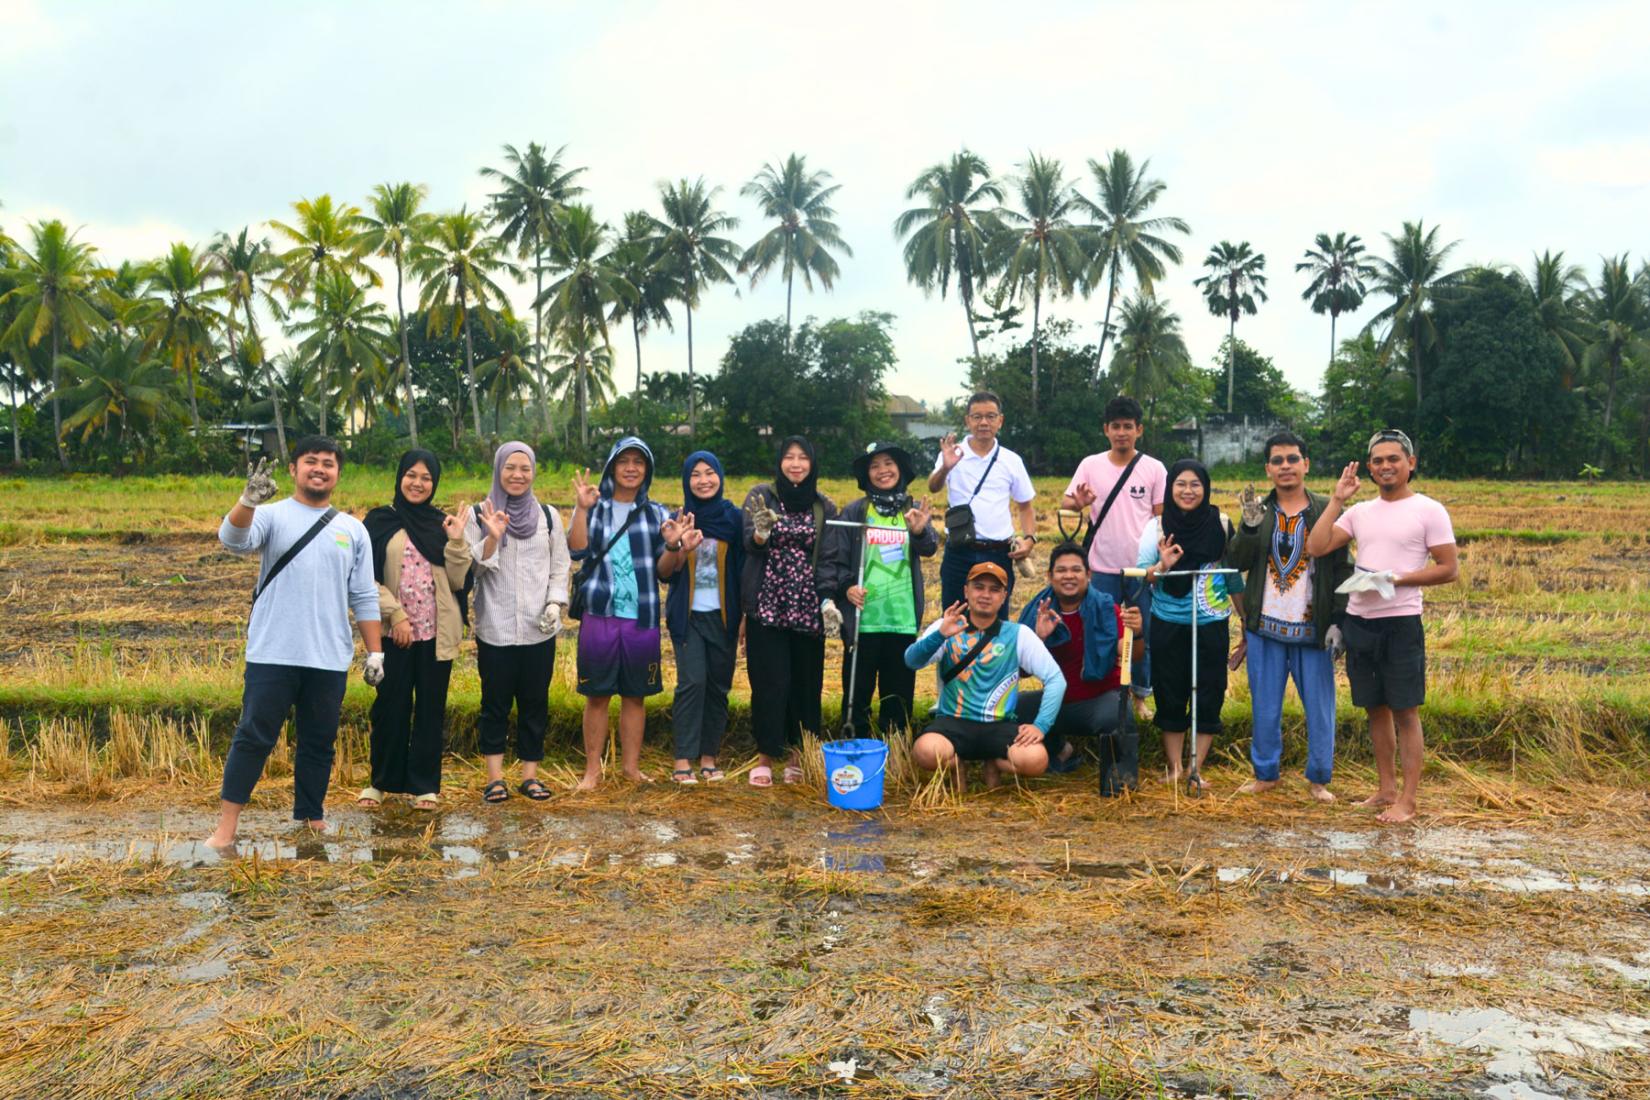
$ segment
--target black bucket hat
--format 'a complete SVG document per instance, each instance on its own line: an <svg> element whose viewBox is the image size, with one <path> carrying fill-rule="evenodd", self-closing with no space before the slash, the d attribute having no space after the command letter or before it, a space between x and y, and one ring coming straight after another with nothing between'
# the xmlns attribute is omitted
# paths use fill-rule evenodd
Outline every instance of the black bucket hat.
<svg viewBox="0 0 1650 1100"><path fill-rule="evenodd" d="M896 443L883 441L873 441L853 461L852 470L861 491L868 493L872 490L868 474L870 463L877 454L887 454L895 461L901 480L896 490L903 491L916 479L916 465L910 453Z"/></svg>

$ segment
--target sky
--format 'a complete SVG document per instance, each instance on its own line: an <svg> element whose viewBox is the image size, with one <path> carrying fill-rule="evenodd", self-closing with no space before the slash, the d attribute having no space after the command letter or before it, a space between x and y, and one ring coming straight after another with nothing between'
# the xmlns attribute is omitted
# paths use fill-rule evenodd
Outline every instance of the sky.
<svg viewBox="0 0 1650 1100"><path fill-rule="evenodd" d="M1225 328L1191 284L1212 244L1240 240L1266 255L1270 300L1238 323L1238 336L1271 357L1296 388L1317 391L1328 354L1328 322L1300 299L1309 278L1293 269L1318 232L1355 232L1377 253L1407 219L1439 225L1459 264L1500 262L1528 270L1533 253L1553 248L1594 273L1603 254L1650 254L1650 71L1638 46L1650 39L1650 3L1037 3L639 3L199 3L0 0L0 228L19 238L33 220L60 217L110 261L151 259L171 244L288 217L294 200L323 194L361 203L375 183L407 179L427 184L432 210L483 206L492 189L478 169L500 163L503 144L564 146L599 217L617 226L628 209L655 209L661 181L702 176L717 186L743 246L768 228L740 186L794 151L834 177L839 227L853 251L833 292L797 290L797 317L892 312L898 361L888 389L936 403L963 392L968 336L960 304L910 285L892 227L912 178L966 145L1006 177L1032 152L1060 159L1080 191L1095 193L1087 162L1123 147L1168 186L1153 213L1185 218L1184 260L1156 289L1180 316L1194 359L1213 365ZM695 367L714 370L733 332L784 312L784 282L774 278L710 289L694 316ZM644 369L686 370L685 328L643 338ZM1099 295L1047 307L1095 340L1104 303ZM614 333L616 378L628 390L636 360L627 330ZM1372 303L1340 324L1348 335L1381 308Z"/></svg>

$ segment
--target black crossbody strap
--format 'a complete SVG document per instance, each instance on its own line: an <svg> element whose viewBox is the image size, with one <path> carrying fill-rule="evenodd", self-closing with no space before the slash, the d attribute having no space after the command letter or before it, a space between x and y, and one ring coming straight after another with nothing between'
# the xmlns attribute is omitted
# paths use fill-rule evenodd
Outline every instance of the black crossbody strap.
<svg viewBox="0 0 1650 1100"><path fill-rule="evenodd" d="M968 667L994 639L1002 628L1003 620L997 620L981 634L980 638L976 645L970 650L951 668L942 672L942 678L944 682L949 683Z"/></svg>
<svg viewBox="0 0 1650 1100"><path fill-rule="evenodd" d="M1138 450L1113 486L1098 515L1091 523L1083 543L1083 554L1086 562L1093 541L1099 529L1104 522L1120 492L1129 479L1142 455Z"/></svg>
<svg viewBox="0 0 1650 1100"><path fill-rule="evenodd" d="M268 573L260 580L252 596L251 602L254 606L258 598L287 566L338 514L338 510L332 506L313 525L278 558Z"/></svg>
<svg viewBox="0 0 1650 1100"><path fill-rule="evenodd" d="M624 535L639 511L645 505L638 503L630 512L620 527L608 541L605 547L593 558L588 560L588 568L592 574L616 543L620 537Z"/></svg>
<svg viewBox="0 0 1650 1100"><path fill-rule="evenodd" d="M982 476L968 502L971 504L973 499L977 497L995 464L1002 449L1000 442L994 451Z"/></svg>

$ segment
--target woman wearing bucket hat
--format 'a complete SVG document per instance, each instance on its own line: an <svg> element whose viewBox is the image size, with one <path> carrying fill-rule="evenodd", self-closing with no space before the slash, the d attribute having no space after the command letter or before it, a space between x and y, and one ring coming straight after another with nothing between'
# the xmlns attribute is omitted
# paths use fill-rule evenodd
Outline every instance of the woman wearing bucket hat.
<svg viewBox="0 0 1650 1100"><path fill-rule="evenodd" d="M907 666L903 656L920 629L925 609L924 580L921 559L937 553L938 541L928 500L914 501L907 491L917 472L911 455L895 443L872 442L855 458L851 469L864 496L845 507L839 524L827 544L821 567L827 585L844 616L843 715L853 730L843 736L870 737L872 695L881 694L877 730L884 737L893 728L908 728L914 695L915 671Z"/></svg>

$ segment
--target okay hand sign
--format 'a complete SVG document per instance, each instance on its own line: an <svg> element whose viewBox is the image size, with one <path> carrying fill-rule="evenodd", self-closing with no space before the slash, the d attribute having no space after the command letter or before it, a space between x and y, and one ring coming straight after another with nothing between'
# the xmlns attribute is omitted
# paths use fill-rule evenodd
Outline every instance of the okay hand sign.
<svg viewBox="0 0 1650 1100"><path fill-rule="evenodd" d="M497 540L503 536L508 526L509 518L507 513L503 510L495 508L490 499L484 499L480 506L480 525L490 538Z"/></svg>
<svg viewBox="0 0 1650 1100"><path fill-rule="evenodd" d="M1035 627L1035 632L1039 638L1046 641L1060 624L1061 620L1060 616L1053 606L1050 598L1044 598L1039 604Z"/></svg>
<svg viewBox="0 0 1650 1100"><path fill-rule="evenodd" d="M457 507L454 513L443 517L442 524L443 529L449 541L460 541L464 536L468 506L461 502Z"/></svg>
<svg viewBox="0 0 1650 1100"><path fill-rule="evenodd" d="M1171 571L1180 560L1184 552L1184 548L1176 544L1173 535L1167 535L1158 540L1158 549L1164 572Z"/></svg>
<svg viewBox="0 0 1650 1100"><path fill-rule="evenodd" d="M967 624L965 602L959 601L946 608L939 629L940 636L948 638L954 637L963 632Z"/></svg>

